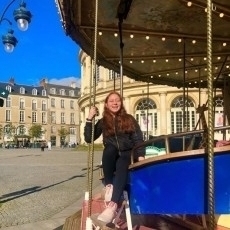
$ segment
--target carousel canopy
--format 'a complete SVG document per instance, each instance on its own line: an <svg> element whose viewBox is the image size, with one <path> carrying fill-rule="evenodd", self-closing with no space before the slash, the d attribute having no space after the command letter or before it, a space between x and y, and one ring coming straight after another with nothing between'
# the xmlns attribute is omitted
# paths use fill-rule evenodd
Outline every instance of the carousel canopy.
<svg viewBox="0 0 230 230"><path fill-rule="evenodd" d="M120 63L123 63L123 73L134 80L179 87L207 87L207 59L207 50L211 51L211 60L214 86L218 87L222 87L225 80L229 78L230 70L230 0L220 0L212 1L212 17L207 18L207 1L205 0L133 0L99 0L97 8L95 0L58 0L57 2L61 16L62 22L67 35L71 37L87 54L93 57L94 52L94 47L97 47L97 64L114 70L119 73L120 69ZM207 25L212 23L212 33L208 37L212 38L212 42L207 49ZM97 29L95 30L95 8L98 9L97 25ZM97 35L95 39L95 31Z"/></svg>

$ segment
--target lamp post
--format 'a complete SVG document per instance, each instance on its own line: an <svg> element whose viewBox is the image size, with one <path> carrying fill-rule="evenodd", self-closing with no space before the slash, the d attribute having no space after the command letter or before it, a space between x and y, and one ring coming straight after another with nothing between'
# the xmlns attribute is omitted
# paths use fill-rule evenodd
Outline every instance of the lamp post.
<svg viewBox="0 0 230 230"><path fill-rule="evenodd" d="M14 18L17 23L19 30L24 31L26 31L31 20L32 16L33 15L29 12L31 11L26 10L26 3L23 1L21 1L20 6L18 9L14 10L13 14ZM13 36L14 31L11 29L10 28L6 34L2 36L2 42L4 46L5 51L11 53L9 52L13 52L15 46L17 45L18 41L14 35ZM0 26L3 21L7 21L8 22L10 26L12 26L12 22L9 19L5 18L5 15L10 6L17 0L13 0L11 1L10 1L3 11L0 18Z"/></svg>

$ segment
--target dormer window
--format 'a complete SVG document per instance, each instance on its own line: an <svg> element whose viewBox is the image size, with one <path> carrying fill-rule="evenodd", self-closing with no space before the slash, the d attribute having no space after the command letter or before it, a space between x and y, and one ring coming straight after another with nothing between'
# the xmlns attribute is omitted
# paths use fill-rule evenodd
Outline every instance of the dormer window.
<svg viewBox="0 0 230 230"><path fill-rule="evenodd" d="M32 95L37 95L37 89L33 89L32 91Z"/></svg>
<svg viewBox="0 0 230 230"><path fill-rule="evenodd" d="M7 85L6 87L6 91L7 89L10 93L12 89L10 85Z"/></svg>
<svg viewBox="0 0 230 230"><path fill-rule="evenodd" d="M50 90L50 94L56 94L56 89L55 88L51 88Z"/></svg>
<svg viewBox="0 0 230 230"><path fill-rule="evenodd" d="M69 96L72 96L73 98L74 94L74 90L70 90L69 92Z"/></svg>
<svg viewBox="0 0 230 230"><path fill-rule="evenodd" d="M46 96L46 90L44 88L42 91L42 96Z"/></svg>
<svg viewBox="0 0 230 230"><path fill-rule="evenodd" d="M20 94L25 94L25 88L24 87L20 87Z"/></svg>
<svg viewBox="0 0 230 230"><path fill-rule="evenodd" d="M65 90L63 89L60 90L60 95L65 95Z"/></svg>

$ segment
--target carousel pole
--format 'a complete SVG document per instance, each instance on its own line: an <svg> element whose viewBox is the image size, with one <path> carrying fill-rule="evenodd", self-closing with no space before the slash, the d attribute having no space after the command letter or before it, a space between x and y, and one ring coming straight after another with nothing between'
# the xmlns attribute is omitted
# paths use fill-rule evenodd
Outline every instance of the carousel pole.
<svg viewBox="0 0 230 230"><path fill-rule="evenodd" d="M207 0L207 67L208 73L207 77L208 95L208 208L209 226L208 230L215 230L216 228L215 218L214 213L215 213L214 194L214 159L213 161L214 155L214 146L213 141L214 137L214 133L213 104L213 83L212 62L212 6L213 8L212 0Z"/></svg>

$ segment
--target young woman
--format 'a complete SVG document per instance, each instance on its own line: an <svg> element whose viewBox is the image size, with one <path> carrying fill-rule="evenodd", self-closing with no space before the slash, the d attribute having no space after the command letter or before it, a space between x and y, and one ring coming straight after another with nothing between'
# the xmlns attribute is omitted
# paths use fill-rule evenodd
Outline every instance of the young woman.
<svg viewBox="0 0 230 230"><path fill-rule="evenodd" d="M131 162L131 151L134 146L143 142L143 136L139 126L133 116L127 113L124 107L122 98L119 93L112 91L114 92L109 93L105 100L104 107L104 111L100 120L95 124L94 131L94 141L102 134L104 147L102 158L102 165L104 176L105 186L105 201L109 201L109 202L105 210L98 216L98 220L108 223L114 219L117 208L117 206L127 182L128 168ZM88 144L91 142L92 128L92 121L99 111L96 107L92 107L89 112L88 119L87 117L84 133L85 140ZM135 161L139 161L144 160L145 150L142 148L137 150L134 157Z"/></svg>

